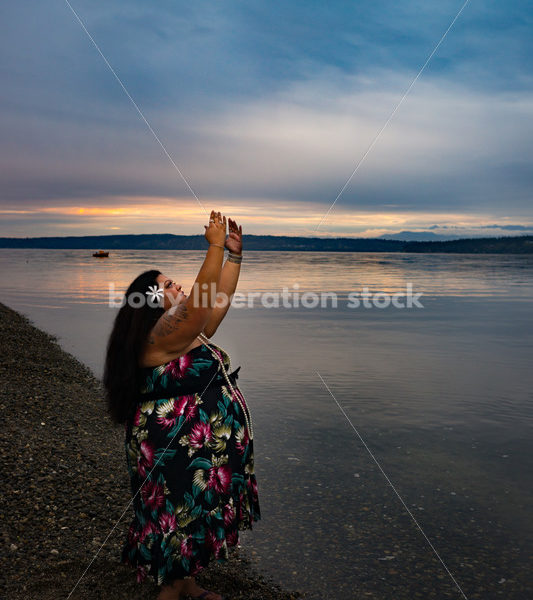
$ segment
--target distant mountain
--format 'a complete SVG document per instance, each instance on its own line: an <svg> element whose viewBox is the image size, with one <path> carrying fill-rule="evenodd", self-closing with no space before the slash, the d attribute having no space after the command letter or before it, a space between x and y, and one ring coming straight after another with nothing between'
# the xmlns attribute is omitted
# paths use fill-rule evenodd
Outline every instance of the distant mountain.
<svg viewBox="0 0 533 600"><path fill-rule="evenodd" d="M398 240L407 241L447 241L461 239L461 236L438 234L431 232L425 232L402 231L394 234L384 234L378 237L381 239Z"/></svg>
<svg viewBox="0 0 533 600"><path fill-rule="evenodd" d="M257 251L306 251L329 252L440 252L475 253L533 253L533 236L515 236L457 239L441 241L411 241L377 238L330 238L259 235L243 235L243 244L246 250ZM206 250L207 244L204 235L145 234L131 235L123 235L49 237L33 238L0 238L0 248L69 249L81 249L93 251L102 250L110 251L122 249L153 250Z"/></svg>
<svg viewBox="0 0 533 600"><path fill-rule="evenodd" d="M533 253L533 236L510 236L490 238L471 238L448 241L439 241L419 242L413 241L404 243L403 252L410 252L433 253L467 253L528 254Z"/></svg>

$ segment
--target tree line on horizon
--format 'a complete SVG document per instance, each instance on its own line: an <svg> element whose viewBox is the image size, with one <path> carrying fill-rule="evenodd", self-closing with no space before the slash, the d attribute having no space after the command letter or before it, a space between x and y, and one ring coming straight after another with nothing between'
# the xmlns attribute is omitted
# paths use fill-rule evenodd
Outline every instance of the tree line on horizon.
<svg viewBox="0 0 533 600"><path fill-rule="evenodd" d="M373 238L319 238L244 234L243 244L247 251L309 251L332 252L378 252L499 253L533 253L533 236L527 235L478 238L467 238L443 241L408 241ZM111 234L113 235L18 238L0 237L0 248L68 249L107 250L137 249L148 250L205 250L206 244L204 235L144 234Z"/></svg>

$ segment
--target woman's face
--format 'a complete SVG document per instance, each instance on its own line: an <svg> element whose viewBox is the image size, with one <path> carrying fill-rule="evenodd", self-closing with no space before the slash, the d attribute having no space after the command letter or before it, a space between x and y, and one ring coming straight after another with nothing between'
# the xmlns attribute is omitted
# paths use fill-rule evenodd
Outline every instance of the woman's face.
<svg viewBox="0 0 533 600"><path fill-rule="evenodd" d="M187 300L187 296L183 293L181 284L176 283L170 278L163 274L160 274L156 279L159 288L164 289L164 303L163 307L166 311L171 307L179 304Z"/></svg>

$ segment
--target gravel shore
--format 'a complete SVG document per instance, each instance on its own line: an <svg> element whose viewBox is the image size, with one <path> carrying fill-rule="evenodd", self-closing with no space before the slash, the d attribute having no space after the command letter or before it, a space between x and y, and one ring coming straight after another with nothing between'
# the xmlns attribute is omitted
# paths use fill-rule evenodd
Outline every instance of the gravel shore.
<svg viewBox="0 0 533 600"><path fill-rule="evenodd" d="M105 411L102 385L89 369L60 347L56 338L34 327L28 319L0 303L0 375L1 379L0 402L2 425L0 469L3 485L0 514L2 535L0 557L1 596L13 600L70 598L75 599L156 599L159 588L149 580L137 585L133 568L119 563L120 551L131 519L130 492L123 447L123 430L113 426ZM233 599L284 600L300 597L299 592L286 592L253 570L244 549L236 548L226 564L214 564L197 577L199 584Z"/></svg>

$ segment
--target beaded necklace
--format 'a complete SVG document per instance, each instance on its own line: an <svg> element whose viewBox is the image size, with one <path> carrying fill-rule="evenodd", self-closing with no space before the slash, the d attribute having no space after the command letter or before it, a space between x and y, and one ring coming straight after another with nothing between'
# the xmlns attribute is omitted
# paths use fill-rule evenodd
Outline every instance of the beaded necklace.
<svg viewBox="0 0 533 600"><path fill-rule="evenodd" d="M230 381L223 361L220 357L209 344L210 340L201 332L198 337L201 339L204 344L211 352L221 365L223 374L230 390L232 399L235 397L241 408L245 417L246 424L249 434L249 439L253 441L253 432L251 416L247 411L244 396L240 390L234 389ZM229 354L221 347L218 345L216 346L229 357Z"/></svg>

